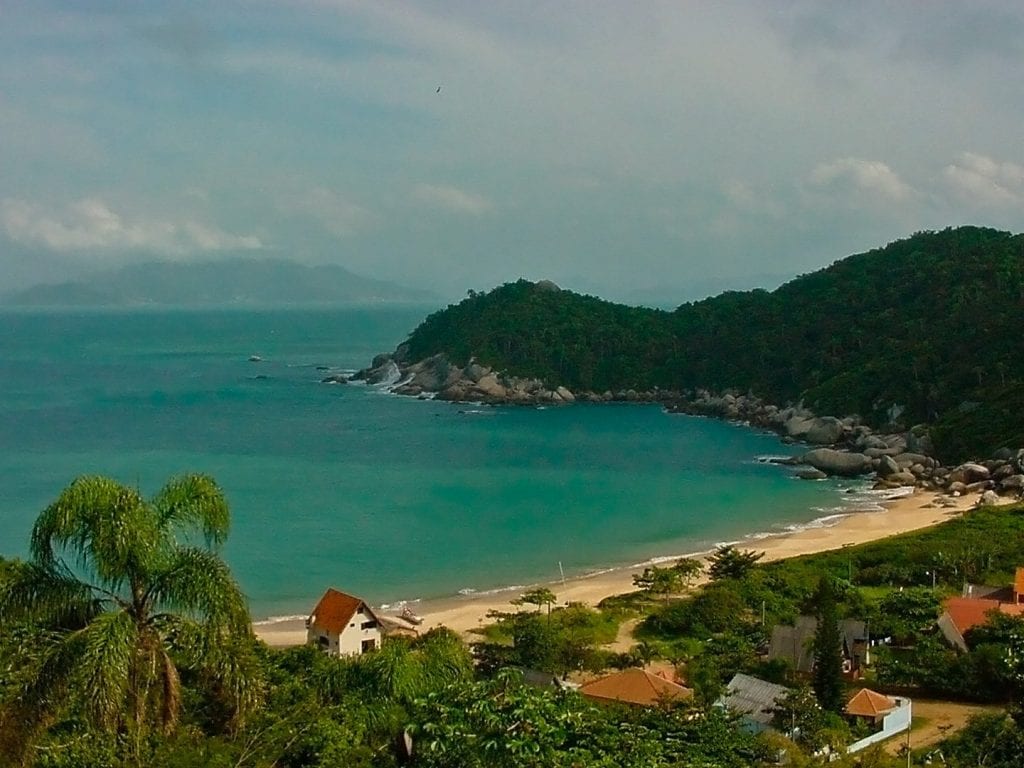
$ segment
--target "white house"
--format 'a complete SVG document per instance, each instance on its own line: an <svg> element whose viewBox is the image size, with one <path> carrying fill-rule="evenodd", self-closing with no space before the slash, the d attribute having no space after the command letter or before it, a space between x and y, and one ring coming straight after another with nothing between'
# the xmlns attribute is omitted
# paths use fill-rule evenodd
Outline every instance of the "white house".
<svg viewBox="0 0 1024 768"><path fill-rule="evenodd" d="M369 606L361 599L330 588L324 594L306 621L307 631L307 643L317 646L329 654L338 656L357 655L380 648L382 634L381 622Z"/></svg>

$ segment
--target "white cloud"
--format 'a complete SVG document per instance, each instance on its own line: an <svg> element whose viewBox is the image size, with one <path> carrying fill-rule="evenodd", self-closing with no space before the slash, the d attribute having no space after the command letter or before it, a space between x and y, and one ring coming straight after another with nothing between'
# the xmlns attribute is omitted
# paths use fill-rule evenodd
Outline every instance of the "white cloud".
<svg viewBox="0 0 1024 768"><path fill-rule="evenodd" d="M879 198L881 202L898 202L906 200L913 195L913 189L907 184L884 162L857 158L840 158L830 162L818 164L810 174L809 180L812 186L822 189L840 193L866 194Z"/></svg>
<svg viewBox="0 0 1024 768"><path fill-rule="evenodd" d="M765 216L775 219L779 219L785 215L785 207L774 193L761 189L749 182L737 179L733 179L726 182L721 185L722 192L728 201L737 209L746 214L753 214Z"/></svg>
<svg viewBox="0 0 1024 768"><path fill-rule="evenodd" d="M337 236L347 236L373 225L379 220L378 216L368 209L353 202L333 190L320 186L315 186L281 201L278 207L284 212L302 215L317 221L328 231Z"/></svg>
<svg viewBox="0 0 1024 768"><path fill-rule="evenodd" d="M257 249L263 247L260 239L253 235L236 235L195 220L171 221L139 218L129 221L99 198L82 198L58 212L49 211L38 205L21 199L5 198L0 203L0 224L11 239L26 245L41 245L55 251L110 250L132 249L173 254L231 249Z"/></svg>
<svg viewBox="0 0 1024 768"><path fill-rule="evenodd" d="M944 179L953 192L966 201L985 206L1010 207L1024 205L1024 166L1010 162L998 162L986 156L965 151L952 163L943 168Z"/></svg>
<svg viewBox="0 0 1024 768"><path fill-rule="evenodd" d="M436 185L421 183L415 186L413 195L416 199L425 203L454 212L475 215L480 215L492 209L493 205L483 196L448 185Z"/></svg>

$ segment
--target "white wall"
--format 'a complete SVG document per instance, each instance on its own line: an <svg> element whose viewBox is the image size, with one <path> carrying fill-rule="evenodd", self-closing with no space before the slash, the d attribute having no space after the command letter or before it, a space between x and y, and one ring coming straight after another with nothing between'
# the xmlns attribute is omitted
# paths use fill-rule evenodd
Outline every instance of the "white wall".
<svg viewBox="0 0 1024 768"><path fill-rule="evenodd" d="M359 655L362 651L362 641L374 639L376 648L380 648L381 640L381 629L379 625L370 613L363 609L354 614L348 625L341 634L339 643L336 651L331 651L343 655ZM371 629L361 629L362 623L372 621L377 625Z"/></svg>
<svg viewBox="0 0 1024 768"><path fill-rule="evenodd" d="M847 749L847 753L854 753L880 741L887 739L896 734L906 731L911 727L912 713L912 703L910 699L901 697L897 699L899 706L883 718L882 730L851 744Z"/></svg>

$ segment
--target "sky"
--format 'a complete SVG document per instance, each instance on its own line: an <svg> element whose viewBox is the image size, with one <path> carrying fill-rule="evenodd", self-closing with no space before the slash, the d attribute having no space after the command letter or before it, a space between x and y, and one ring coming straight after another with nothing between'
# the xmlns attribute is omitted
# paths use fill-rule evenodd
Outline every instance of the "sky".
<svg viewBox="0 0 1024 768"><path fill-rule="evenodd" d="M285 257L306 263L335 263L365 276L425 287L449 298L524 277L634 303L672 303L732 288L766 287L921 230L968 224L1024 231L1024 4L1017 2L845 2L754 0L707 2L289 0L193 2L0 0L0 291L139 261Z"/></svg>

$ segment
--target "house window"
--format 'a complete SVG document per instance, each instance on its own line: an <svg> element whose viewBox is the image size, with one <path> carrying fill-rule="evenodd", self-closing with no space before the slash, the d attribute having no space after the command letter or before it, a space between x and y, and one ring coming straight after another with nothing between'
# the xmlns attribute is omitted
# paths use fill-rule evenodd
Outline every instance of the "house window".
<svg viewBox="0 0 1024 768"><path fill-rule="evenodd" d="M361 627L362 630L367 630L376 628L378 626L377 621L373 620L370 620L362 622Z"/></svg>
<svg viewBox="0 0 1024 768"><path fill-rule="evenodd" d="M326 649L329 645L329 639L321 634L318 638L318 643L320 647Z"/></svg>
<svg viewBox="0 0 1024 768"><path fill-rule="evenodd" d="M361 644L361 652L364 653L372 651L376 648L376 641L373 639L369 639L367 640L363 640Z"/></svg>

